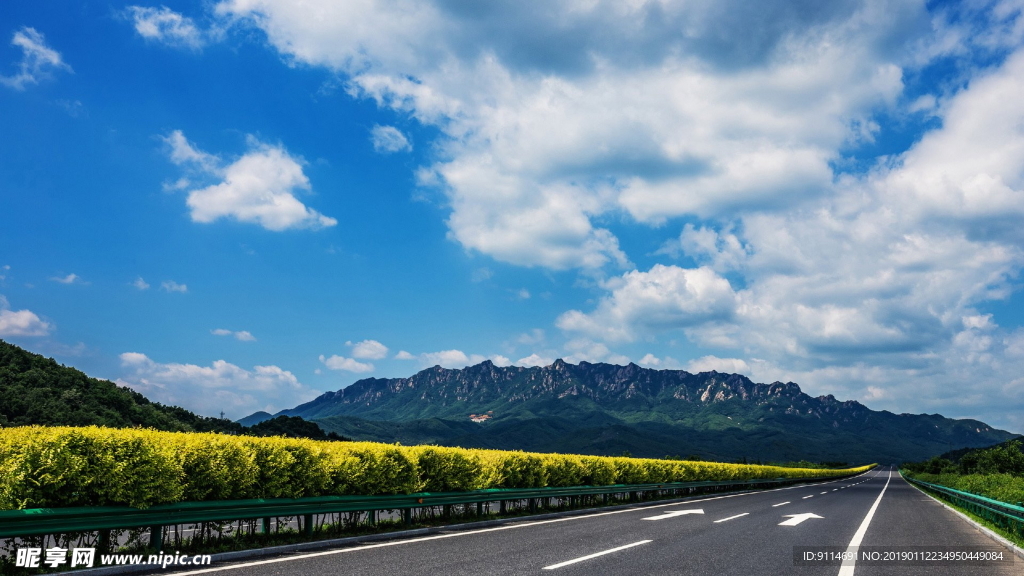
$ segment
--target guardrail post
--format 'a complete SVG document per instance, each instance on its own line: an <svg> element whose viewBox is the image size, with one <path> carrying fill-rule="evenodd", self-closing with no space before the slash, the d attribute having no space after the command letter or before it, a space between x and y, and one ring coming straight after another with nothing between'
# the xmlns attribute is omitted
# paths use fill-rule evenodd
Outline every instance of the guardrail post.
<svg viewBox="0 0 1024 576"><path fill-rule="evenodd" d="M505 514L507 510L506 500L502 500L499 504L499 514Z"/></svg>
<svg viewBox="0 0 1024 576"><path fill-rule="evenodd" d="M412 508L405 508L402 512L403 521L405 525L412 525Z"/></svg>
<svg viewBox="0 0 1024 576"><path fill-rule="evenodd" d="M271 529L271 518L265 516L262 520L262 532L265 534L269 534Z"/></svg>
<svg viewBox="0 0 1024 576"><path fill-rule="evenodd" d="M377 510L368 510L367 513L367 520L368 524L372 525L376 525L377 521Z"/></svg>
<svg viewBox="0 0 1024 576"><path fill-rule="evenodd" d="M157 525L150 528L150 548L157 552L162 551L163 539L163 525Z"/></svg>
<svg viewBox="0 0 1024 576"><path fill-rule="evenodd" d="M103 553L108 553L112 551L110 549L111 531L108 529L104 530L100 530L98 536L98 542L97 546L98 550Z"/></svg>
<svg viewBox="0 0 1024 576"><path fill-rule="evenodd" d="M311 536L313 532L313 514L305 514L304 517L304 522L303 531L306 536Z"/></svg>
<svg viewBox="0 0 1024 576"><path fill-rule="evenodd" d="M476 507L476 514L478 517L483 516L483 502L477 502Z"/></svg>
<svg viewBox="0 0 1024 576"><path fill-rule="evenodd" d="M537 499L532 497L529 501L529 508L531 513L535 513L537 510Z"/></svg>

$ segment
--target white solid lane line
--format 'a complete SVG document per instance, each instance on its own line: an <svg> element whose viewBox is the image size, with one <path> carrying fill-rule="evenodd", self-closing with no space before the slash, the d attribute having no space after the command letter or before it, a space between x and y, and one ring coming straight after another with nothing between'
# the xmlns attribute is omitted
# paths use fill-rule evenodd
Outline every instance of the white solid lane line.
<svg viewBox="0 0 1024 576"><path fill-rule="evenodd" d="M718 523L727 521L748 515L750 513L741 513L743 514L739 514L725 518L718 520L714 521L714 523Z"/></svg>
<svg viewBox="0 0 1024 576"><path fill-rule="evenodd" d="M588 555L556 564L544 567L543 570L552 570L601 556L619 551L640 545L652 542L652 540L645 540L633 543L607 550Z"/></svg>
<svg viewBox="0 0 1024 576"><path fill-rule="evenodd" d="M891 469L890 469L888 478L882 490L865 517L850 543L847 549L848 560L844 560L840 570L837 576L854 576L854 571L856 563L856 556L857 550L865 535L869 525L882 499L891 479Z"/></svg>
<svg viewBox="0 0 1024 576"><path fill-rule="evenodd" d="M772 505L772 507L777 507L791 503L788 501L786 502L784 502Z"/></svg>

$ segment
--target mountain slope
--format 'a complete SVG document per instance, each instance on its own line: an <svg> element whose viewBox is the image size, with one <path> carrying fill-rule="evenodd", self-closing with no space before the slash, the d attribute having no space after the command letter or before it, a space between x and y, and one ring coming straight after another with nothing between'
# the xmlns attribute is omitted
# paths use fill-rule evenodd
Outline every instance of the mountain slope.
<svg viewBox="0 0 1024 576"><path fill-rule="evenodd" d="M109 381L92 378L73 368L60 365L55 361L0 340L0 427L27 425L70 426L144 427L167 431L216 432L257 436L284 436L331 440L344 440L339 435L326 433L314 423L285 416L260 418L250 426L223 419L204 417L179 407L153 403L137 392Z"/></svg>
<svg viewBox="0 0 1024 576"><path fill-rule="evenodd" d="M73 368L62 366L55 361L0 340L0 426L37 425L52 425L128 427L138 426L170 431L211 431L239 433L243 427L228 420L199 416L185 409L151 402L139 393L109 381L92 378Z"/></svg>
<svg viewBox="0 0 1024 576"><path fill-rule="evenodd" d="M840 401L831 396L809 397L795 383L756 384L742 375L645 369L634 364L623 366L585 363L574 365L559 360L547 367L498 367L489 361L457 371L434 366L405 379L365 379L282 413L318 421L323 427L359 439L415 441L417 427L428 429L420 438L451 445L611 454L626 450L636 455L655 456L695 454L721 458L746 458L756 460L860 460L900 461L924 458L953 448L991 445L1014 436L975 420L953 420L937 415L915 415L873 411L855 401ZM474 428L463 429L471 414L488 418ZM352 416L364 423L359 431Z"/></svg>

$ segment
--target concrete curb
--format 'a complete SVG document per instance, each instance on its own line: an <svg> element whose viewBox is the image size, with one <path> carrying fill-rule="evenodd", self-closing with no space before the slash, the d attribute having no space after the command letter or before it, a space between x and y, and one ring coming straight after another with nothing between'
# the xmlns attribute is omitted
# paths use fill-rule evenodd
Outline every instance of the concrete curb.
<svg viewBox="0 0 1024 576"><path fill-rule="evenodd" d="M618 510L635 509L713 497L760 492L760 490L744 490L740 491L707 494L637 503L617 505L481 521L442 526L430 527L293 544L212 554L210 566L178 566L162 568L145 564L100 567L68 571L59 573L78 576L101 576L131 574L160 573L169 574L179 571L212 568L218 563L284 555L291 553L342 547L358 544L401 539L412 537L485 528L521 522L529 522Z"/></svg>
<svg viewBox="0 0 1024 576"><path fill-rule="evenodd" d="M990 529L980 524L975 520L969 516L928 493L912 483L908 482L908 484L935 501L943 507L957 515L969 523L976 529L995 541L1013 551L1015 555L1024 560L1024 549L1023 549L1001 535Z"/></svg>

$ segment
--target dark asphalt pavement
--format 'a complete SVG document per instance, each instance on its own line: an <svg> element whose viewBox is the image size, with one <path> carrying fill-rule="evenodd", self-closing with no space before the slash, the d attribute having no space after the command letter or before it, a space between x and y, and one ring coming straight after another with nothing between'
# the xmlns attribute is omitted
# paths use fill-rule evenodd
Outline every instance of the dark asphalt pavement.
<svg viewBox="0 0 1024 576"><path fill-rule="evenodd" d="M896 472L885 468L845 480L683 502L540 521L523 521L508 525L293 555L267 560L233 563L178 574L310 575L315 576L342 575L388 576L399 575L483 575L554 574L565 576L602 574L683 575L723 575L792 574L812 576L840 574L840 566L801 566L794 563L794 546L825 546L845 551L877 500L878 505L862 537L861 546L997 546L994 541L905 482ZM1024 562L1017 557L1012 565L988 566L890 566L856 565L841 573L871 576L888 574L1024 575ZM700 511L673 515L669 512Z"/></svg>

